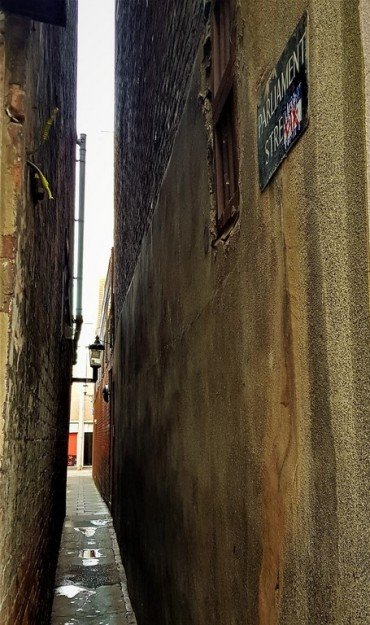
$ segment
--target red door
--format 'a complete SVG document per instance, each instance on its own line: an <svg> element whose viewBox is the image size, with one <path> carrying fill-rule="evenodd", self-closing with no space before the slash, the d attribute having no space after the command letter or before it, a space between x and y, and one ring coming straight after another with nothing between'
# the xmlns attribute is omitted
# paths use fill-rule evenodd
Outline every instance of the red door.
<svg viewBox="0 0 370 625"><path fill-rule="evenodd" d="M75 466L77 461L77 433L69 433L68 446L68 466Z"/></svg>

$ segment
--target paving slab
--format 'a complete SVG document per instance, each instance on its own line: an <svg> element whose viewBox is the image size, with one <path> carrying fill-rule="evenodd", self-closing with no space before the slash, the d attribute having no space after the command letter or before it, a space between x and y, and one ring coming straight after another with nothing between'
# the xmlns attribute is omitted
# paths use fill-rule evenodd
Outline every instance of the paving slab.
<svg viewBox="0 0 370 625"><path fill-rule="evenodd" d="M67 490L67 510L59 556L51 625L136 625L136 621L127 591L127 584L109 511L98 492L89 473L72 471L68 473Z"/></svg>
<svg viewBox="0 0 370 625"><path fill-rule="evenodd" d="M109 549L100 547L101 545L93 547L89 545L87 540L81 549L66 549L64 548L60 551L58 564L59 568L63 570L70 565L73 566L81 566L81 559L83 567L89 567L101 564L115 564L115 555L112 547Z"/></svg>
<svg viewBox="0 0 370 625"><path fill-rule="evenodd" d="M120 582L120 576L115 563L109 565L99 564L95 566L83 567L80 565L75 566L69 565L66 569L57 571L56 579L57 587L60 587L70 583L88 588L95 588L100 585L115 584Z"/></svg>
<svg viewBox="0 0 370 625"><path fill-rule="evenodd" d="M85 548L87 543L89 548L103 548L103 549L111 547L111 539L110 535L106 535L106 532L96 532L94 536L88 537L80 532L73 530L73 534L70 534L65 531L65 537L63 545L63 550L68 551L68 550L79 549Z"/></svg>
<svg viewBox="0 0 370 625"><path fill-rule="evenodd" d="M99 586L94 589L81 587L70 584L56 588L56 594L54 599L53 612L54 616L67 616L80 617L116 614L122 615L122 623L126 625L125 612L125 605L120 585Z"/></svg>
<svg viewBox="0 0 370 625"><path fill-rule="evenodd" d="M110 615L90 617L86 617L84 621L81 621L81 619L77 619L73 617L55 617L55 620L53 620L53 625L79 625L83 622L87 625L122 625L122 615L118 614L110 614ZM126 621L130 624L131 625L130 621Z"/></svg>

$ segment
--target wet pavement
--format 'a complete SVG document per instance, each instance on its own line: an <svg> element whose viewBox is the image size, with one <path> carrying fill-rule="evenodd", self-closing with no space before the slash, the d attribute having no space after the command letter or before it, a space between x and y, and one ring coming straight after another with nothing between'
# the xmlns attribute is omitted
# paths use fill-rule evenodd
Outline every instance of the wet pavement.
<svg viewBox="0 0 370 625"><path fill-rule="evenodd" d="M128 596L126 580L109 511L99 494L93 482L90 470L78 471L71 468L68 472L67 493L67 511L59 556L51 625L136 625L136 620Z"/></svg>

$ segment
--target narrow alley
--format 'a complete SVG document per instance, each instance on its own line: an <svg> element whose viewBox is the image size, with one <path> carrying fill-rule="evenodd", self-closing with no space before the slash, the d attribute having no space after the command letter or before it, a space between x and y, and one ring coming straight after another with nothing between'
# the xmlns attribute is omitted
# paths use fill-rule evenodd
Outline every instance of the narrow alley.
<svg viewBox="0 0 370 625"><path fill-rule="evenodd" d="M51 625L137 625L128 594L127 583L109 511L98 492L93 482L90 468L81 471L69 470L67 484L67 509L61 542L56 579L56 587L52 614Z"/></svg>
<svg viewBox="0 0 370 625"><path fill-rule="evenodd" d="M18 0L0 0L0 625L369 625L370 550L366 547L369 527L370 289L370 0Z"/></svg>

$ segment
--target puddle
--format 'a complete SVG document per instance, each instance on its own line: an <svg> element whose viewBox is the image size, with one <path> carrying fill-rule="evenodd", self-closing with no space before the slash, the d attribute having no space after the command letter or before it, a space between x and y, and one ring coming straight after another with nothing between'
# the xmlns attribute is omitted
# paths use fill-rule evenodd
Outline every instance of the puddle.
<svg viewBox="0 0 370 625"><path fill-rule="evenodd" d="M95 594L95 591L89 590L85 588L72 585L65 585L67 586L63 586L56 588L55 593L57 595L64 596L69 598L73 598L82 592L87 593L90 595Z"/></svg>
<svg viewBox="0 0 370 625"><path fill-rule="evenodd" d="M91 537L95 535L96 529L97 528L85 527L78 528L74 527L75 531L80 532L86 536L87 537Z"/></svg>
<svg viewBox="0 0 370 625"><path fill-rule="evenodd" d="M109 521L107 520L97 519L99 520L93 520L90 522L94 525L99 526L103 526L107 525Z"/></svg>
<svg viewBox="0 0 370 625"><path fill-rule="evenodd" d="M82 562L83 566L87 567L88 566L94 566L98 564L99 564L99 562L98 558L84 558Z"/></svg>
<svg viewBox="0 0 370 625"><path fill-rule="evenodd" d="M82 558L98 558L102 557L101 550L99 549L85 549L79 551L79 557Z"/></svg>

